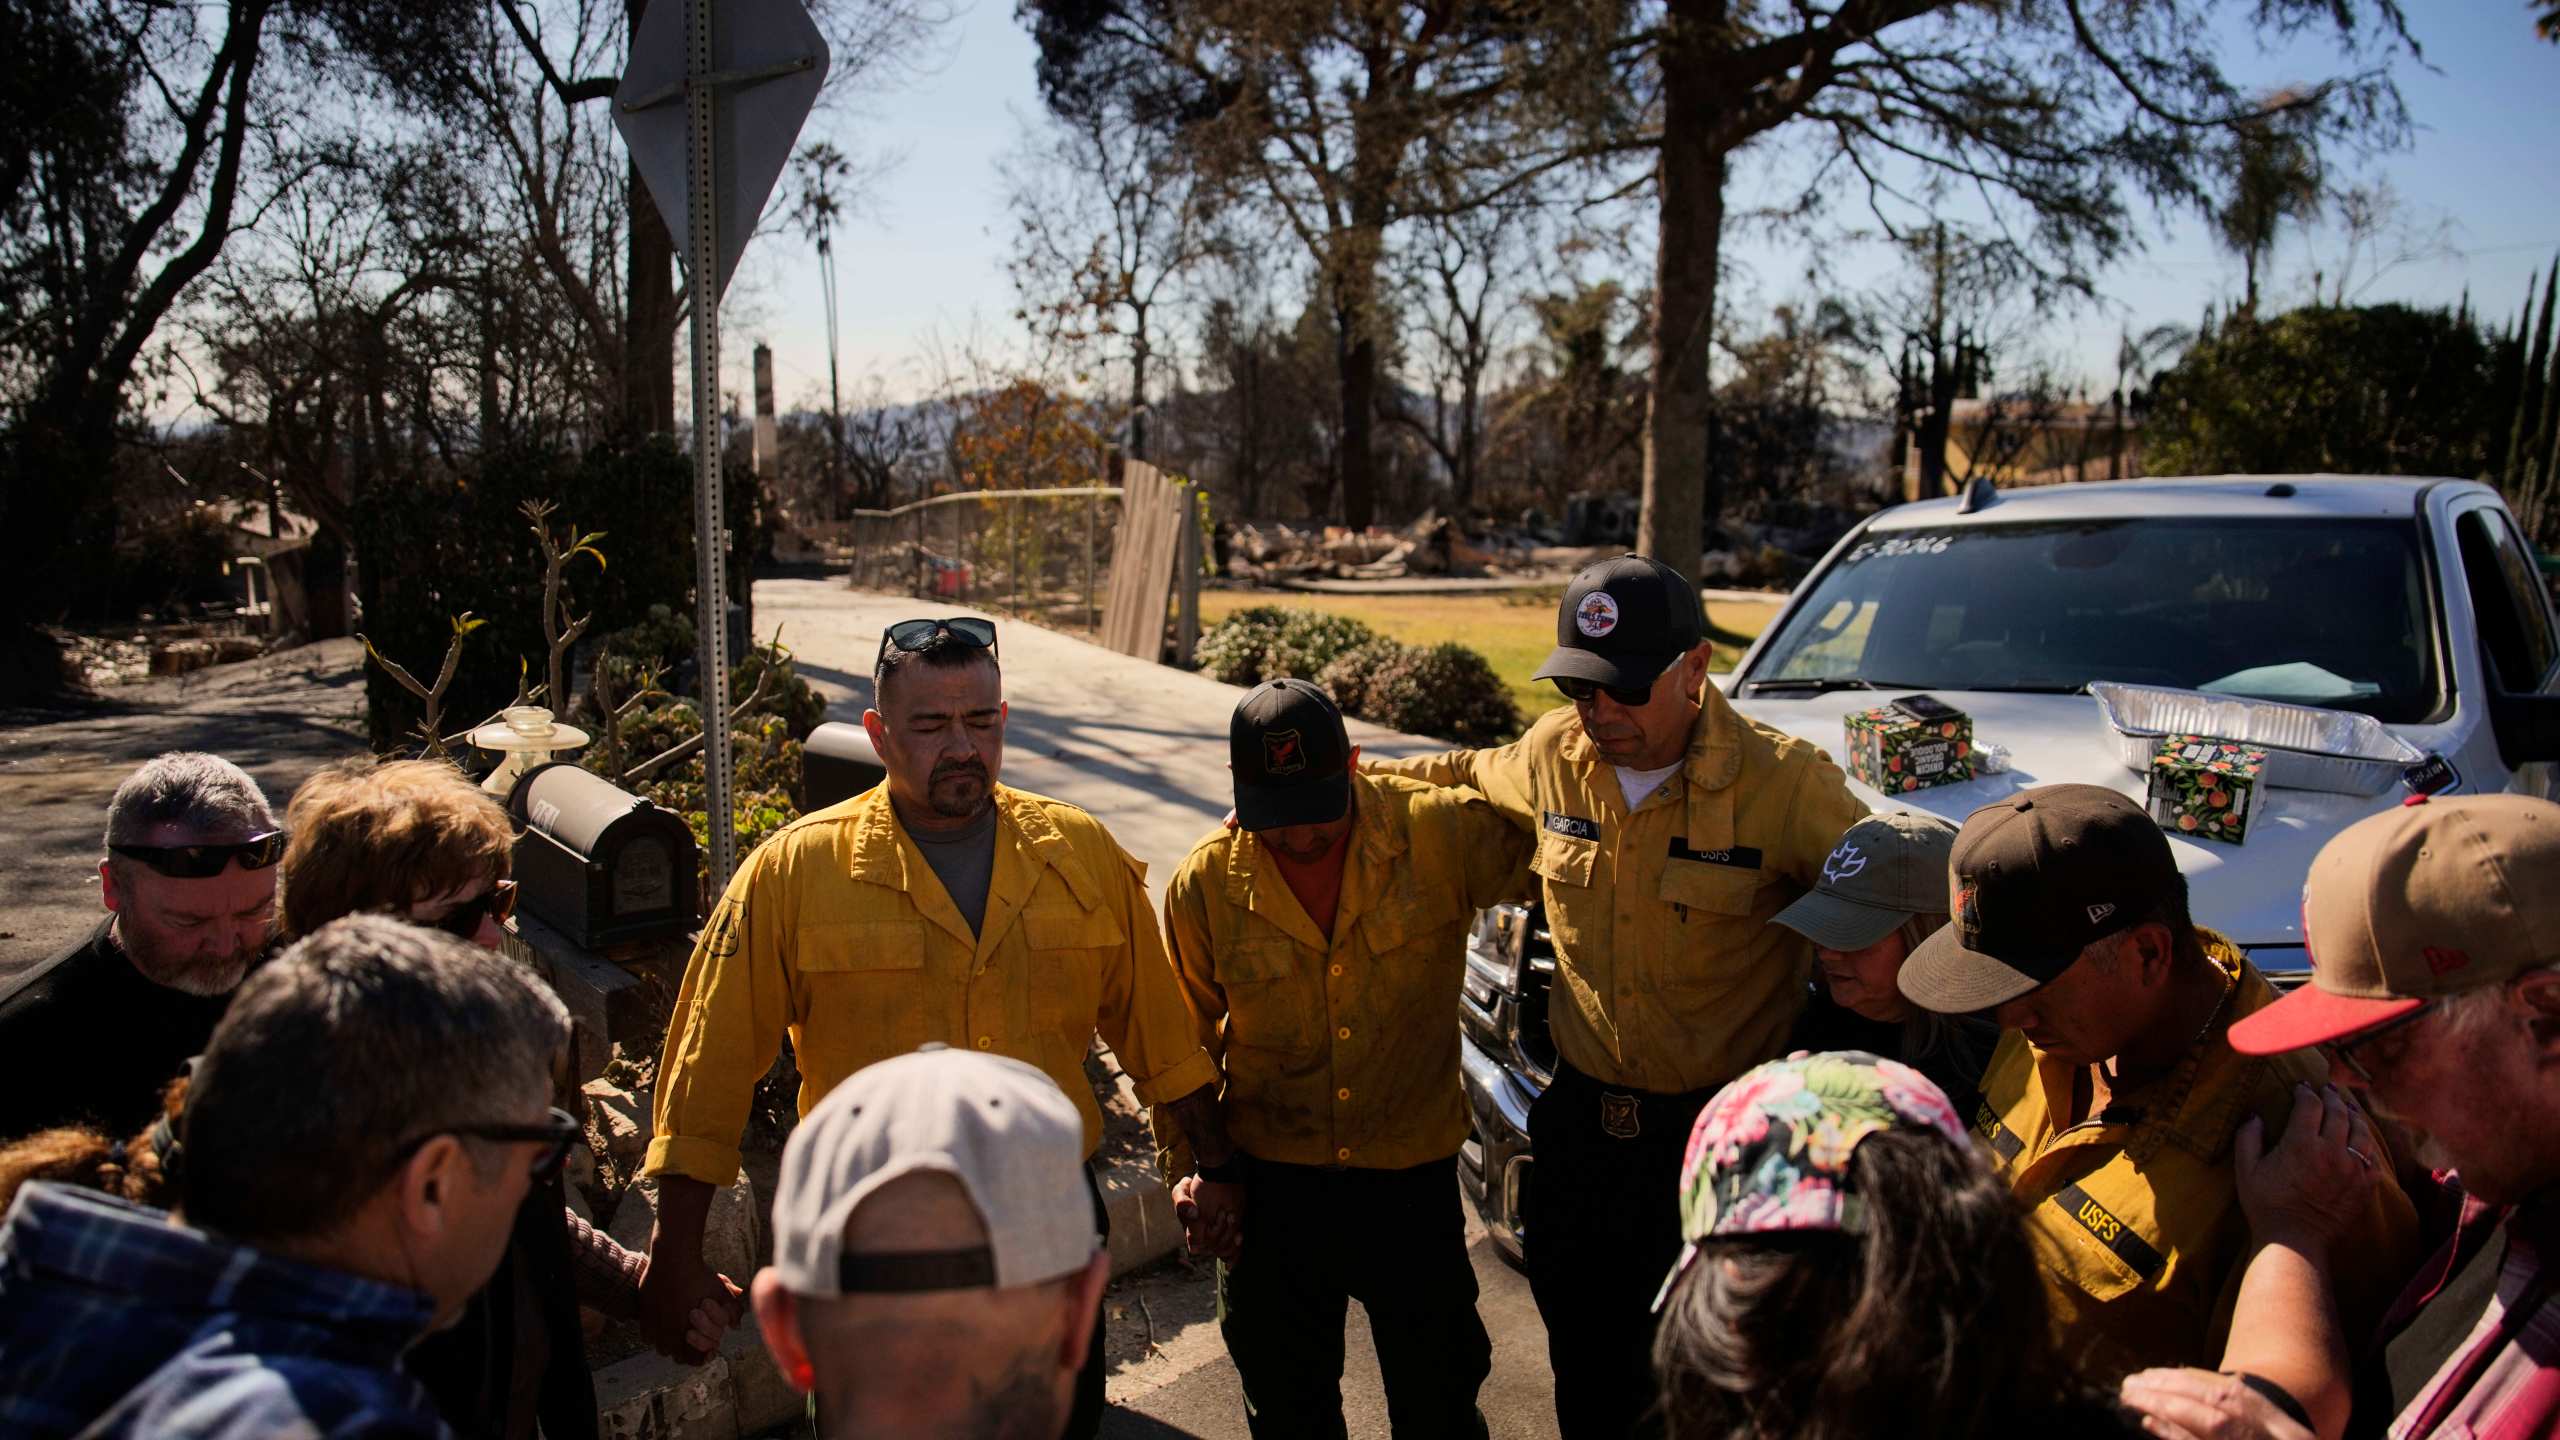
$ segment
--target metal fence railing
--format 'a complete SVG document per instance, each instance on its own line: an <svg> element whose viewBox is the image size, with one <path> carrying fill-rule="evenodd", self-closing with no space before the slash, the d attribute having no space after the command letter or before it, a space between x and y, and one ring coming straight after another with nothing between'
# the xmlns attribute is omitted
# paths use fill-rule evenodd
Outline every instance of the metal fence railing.
<svg viewBox="0 0 2560 1440"><path fill-rule="evenodd" d="M1113 649L1152 660L1162 659L1169 639L1173 662L1186 665L1198 631L1202 496L1198 487L1135 460L1124 464L1124 485L963 492L933 497L889 510L856 510L842 533L851 558L851 584L1017 615L1053 629L1081 631Z"/></svg>
<svg viewBox="0 0 2560 1440"><path fill-rule="evenodd" d="M852 583L859 588L892 591L1022 615L1054 628L1098 632L1118 527L1120 486L1089 486L1039 490L1000 490L945 494L891 509L854 511L846 539L852 553Z"/></svg>

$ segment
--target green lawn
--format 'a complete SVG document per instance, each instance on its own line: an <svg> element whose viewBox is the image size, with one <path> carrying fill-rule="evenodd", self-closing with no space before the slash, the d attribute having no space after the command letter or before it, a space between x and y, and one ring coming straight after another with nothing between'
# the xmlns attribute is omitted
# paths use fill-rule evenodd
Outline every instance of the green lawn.
<svg viewBox="0 0 2560 1440"><path fill-rule="evenodd" d="M1563 702L1551 684L1528 678L1554 647L1559 587L1551 591L1524 591L1484 595L1349 595L1257 590L1211 590L1200 596L1204 630L1235 611L1258 605L1308 608L1357 617L1388 638L1419 646L1454 640L1476 649L1507 682L1524 717L1533 718ZM1710 621L1722 630L1753 637L1776 615L1780 596L1765 604L1709 602ZM1713 664L1718 671L1731 668L1740 653L1719 643Z"/></svg>

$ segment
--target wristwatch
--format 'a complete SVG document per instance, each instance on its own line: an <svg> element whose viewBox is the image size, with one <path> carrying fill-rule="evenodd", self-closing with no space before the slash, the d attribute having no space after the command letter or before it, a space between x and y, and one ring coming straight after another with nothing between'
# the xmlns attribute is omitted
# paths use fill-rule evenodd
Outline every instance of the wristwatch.
<svg viewBox="0 0 2560 1440"><path fill-rule="evenodd" d="M1195 1164L1196 1173L1204 1181L1222 1184L1241 1184L1247 1181L1249 1157L1240 1149L1232 1151L1228 1159L1216 1165Z"/></svg>

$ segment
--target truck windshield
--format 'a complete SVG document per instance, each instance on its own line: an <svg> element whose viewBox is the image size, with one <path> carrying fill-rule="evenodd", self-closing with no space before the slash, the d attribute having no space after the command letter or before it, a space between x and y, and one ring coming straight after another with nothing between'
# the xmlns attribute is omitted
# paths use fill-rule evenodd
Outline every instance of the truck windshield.
<svg viewBox="0 0 2560 1440"><path fill-rule="evenodd" d="M1887 688L2066 691L2096 679L2162 685L2352 710L2392 723L2419 722L2440 709L2427 586L2413 523L2384 520L2129 518L2065 523L1990 524L1871 532L1822 572L1742 681L1779 690L1870 683Z"/></svg>

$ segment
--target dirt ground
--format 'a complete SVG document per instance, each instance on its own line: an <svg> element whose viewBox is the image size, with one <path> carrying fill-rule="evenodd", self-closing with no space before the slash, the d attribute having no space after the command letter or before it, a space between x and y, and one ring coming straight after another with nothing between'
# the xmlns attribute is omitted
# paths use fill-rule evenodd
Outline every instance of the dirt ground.
<svg viewBox="0 0 2560 1440"><path fill-rule="evenodd" d="M45 711L0 707L0 881L0 983L85 933L102 913L95 874L108 802L124 776L153 755L172 750L202 750L231 757L259 781L280 818L293 789L325 762L364 752L361 647L338 639L184 676L152 679L105 689L94 703Z"/></svg>

